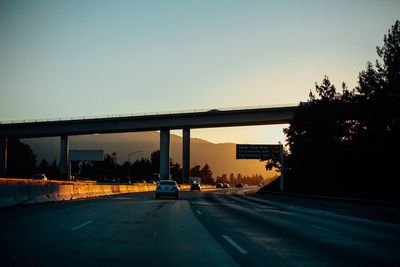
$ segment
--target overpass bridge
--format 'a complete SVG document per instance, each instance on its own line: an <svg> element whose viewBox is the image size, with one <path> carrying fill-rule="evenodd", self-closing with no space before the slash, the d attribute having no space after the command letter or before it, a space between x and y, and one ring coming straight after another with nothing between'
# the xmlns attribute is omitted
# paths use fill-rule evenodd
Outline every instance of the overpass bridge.
<svg viewBox="0 0 400 267"><path fill-rule="evenodd" d="M189 177L190 165L190 129L241 126L268 125L290 123L298 106L296 105L288 105L284 106L262 107L254 107L238 109L213 109L205 111L198 111L144 115L118 116L98 118L89 118L61 120L10 122L4 123L0 123L0 177L5 177L7 174L7 140L14 137L19 138L50 137L60 136L60 173L63 178L70 178L69 167L69 136L78 135L131 132L152 131L160 131L160 173L161 179L169 179L169 160L170 130L182 129L183 133L183 177Z"/></svg>

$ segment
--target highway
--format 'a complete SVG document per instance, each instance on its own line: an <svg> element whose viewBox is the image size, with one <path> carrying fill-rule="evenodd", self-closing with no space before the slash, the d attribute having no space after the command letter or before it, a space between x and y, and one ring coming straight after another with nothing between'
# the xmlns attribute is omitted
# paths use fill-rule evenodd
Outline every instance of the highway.
<svg viewBox="0 0 400 267"><path fill-rule="evenodd" d="M400 227L398 213L394 213L382 218L365 213L361 216L326 206L301 200L283 201L278 198L268 198L252 194L253 188L233 188L207 192L182 192L181 199L154 199L154 193L138 193L64 202L39 204L0 209L0 266L208 266L400 266Z"/></svg>

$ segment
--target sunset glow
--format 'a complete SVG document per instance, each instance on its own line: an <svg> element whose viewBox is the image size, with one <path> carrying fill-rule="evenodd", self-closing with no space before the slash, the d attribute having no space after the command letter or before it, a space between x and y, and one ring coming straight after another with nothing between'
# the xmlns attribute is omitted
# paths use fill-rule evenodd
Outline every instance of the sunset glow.
<svg viewBox="0 0 400 267"><path fill-rule="evenodd" d="M309 90L326 74L338 86L343 80L351 87L355 86L358 73L365 65L367 60L375 60L375 46L381 43L382 34L397 19L400 2L392 1L372 1L360 2L336 1L331 3L286 1L255 1L250 4L242 1L159 2L99 1L95 4L81 0L73 4L69 1L23 1L0 1L0 59L0 121L110 115L152 112L298 103L307 99ZM215 142L269 143L284 140L281 130L284 126L269 126L256 128L208 130L194 130L192 136Z"/></svg>

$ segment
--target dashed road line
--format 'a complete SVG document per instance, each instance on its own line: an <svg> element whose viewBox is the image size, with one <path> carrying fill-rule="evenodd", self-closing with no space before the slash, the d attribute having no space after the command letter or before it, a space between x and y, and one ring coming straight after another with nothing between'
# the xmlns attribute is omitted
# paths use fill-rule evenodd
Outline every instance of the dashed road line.
<svg viewBox="0 0 400 267"><path fill-rule="evenodd" d="M317 225L311 224L309 225L317 229L332 233L338 235L342 234L341 233L330 229L328 228L322 227Z"/></svg>
<svg viewBox="0 0 400 267"><path fill-rule="evenodd" d="M244 254L248 254L246 250L244 249L228 236L226 235L222 235L223 238L229 243L237 250L241 253Z"/></svg>
<svg viewBox="0 0 400 267"><path fill-rule="evenodd" d="M202 215L202 212L200 210L196 210L196 212L200 215Z"/></svg>
<svg viewBox="0 0 400 267"><path fill-rule="evenodd" d="M72 228L71 231L75 231L93 222L93 220L88 220L90 221L87 221L79 225Z"/></svg>

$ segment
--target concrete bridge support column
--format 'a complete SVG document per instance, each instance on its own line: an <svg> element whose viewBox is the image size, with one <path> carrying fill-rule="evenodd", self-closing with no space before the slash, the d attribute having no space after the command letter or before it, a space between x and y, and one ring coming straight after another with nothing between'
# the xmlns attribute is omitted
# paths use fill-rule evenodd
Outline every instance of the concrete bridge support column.
<svg viewBox="0 0 400 267"><path fill-rule="evenodd" d="M0 177L6 177L7 175L7 153L8 139L6 136L2 136L1 138L0 136Z"/></svg>
<svg viewBox="0 0 400 267"><path fill-rule="evenodd" d="M183 131L183 141L182 165L183 169L182 176L182 181L184 182L188 180L190 176L190 128L184 128Z"/></svg>
<svg viewBox="0 0 400 267"><path fill-rule="evenodd" d="M161 129L160 136L160 179L165 180L169 180L170 178L170 160L169 156L170 140L170 130L168 129Z"/></svg>
<svg viewBox="0 0 400 267"><path fill-rule="evenodd" d="M60 175L62 179L70 180L71 177L70 172L70 167L69 148L69 138L67 135L63 135L60 139Z"/></svg>

